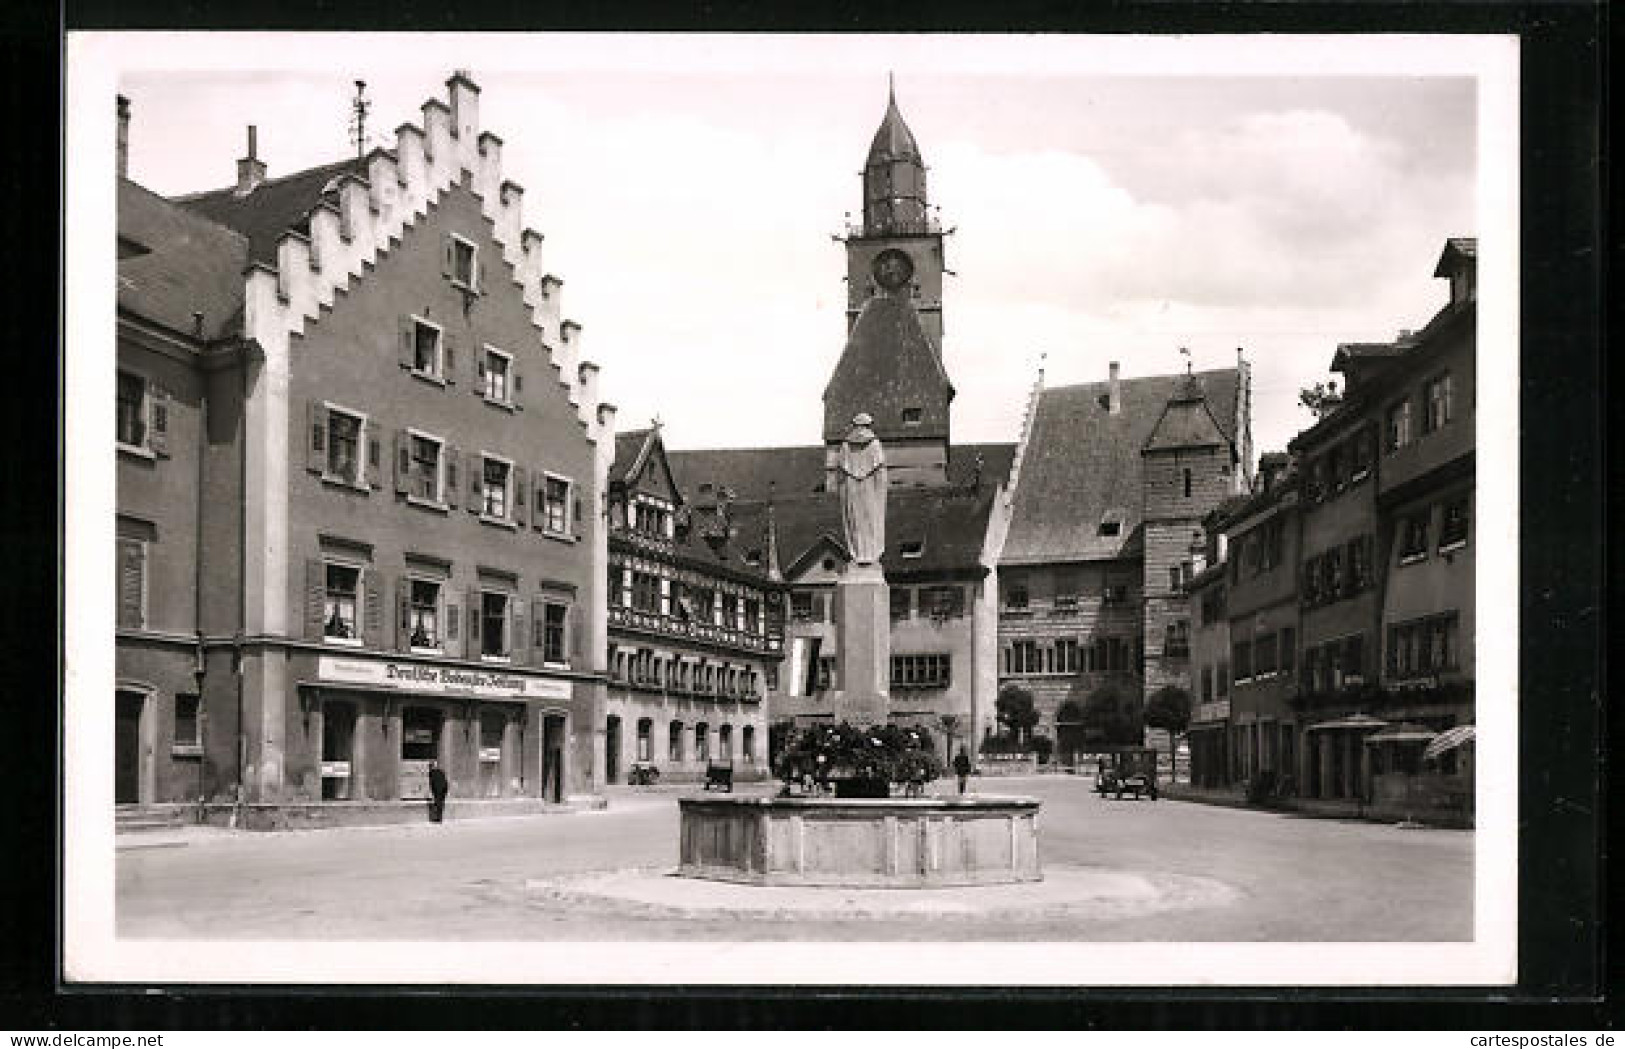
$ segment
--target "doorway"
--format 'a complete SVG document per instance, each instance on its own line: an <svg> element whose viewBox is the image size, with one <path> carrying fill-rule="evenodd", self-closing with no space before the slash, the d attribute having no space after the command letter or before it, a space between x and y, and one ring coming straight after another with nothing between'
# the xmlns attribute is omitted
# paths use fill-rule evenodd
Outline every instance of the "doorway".
<svg viewBox="0 0 1625 1049"><path fill-rule="evenodd" d="M353 747L356 718L356 710L354 704L343 702L327 702L322 704L322 749L321 756L322 800L350 800L353 796L354 771L353 758Z"/></svg>
<svg viewBox="0 0 1625 1049"><path fill-rule="evenodd" d="M621 720L619 716L611 715L607 719L605 739L605 783L610 784L618 782L620 777L620 752Z"/></svg>
<svg viewBox="0 0 1625 1049"><path fill-rule="evenodd" d="M565 733L565 717L558 715L545 715L543 723L543 732L541 744L542 770L542 797L557 804L563 802L563 783L564 779L563 756Z"/></svg>
<svg viewBox="0 0 1625 1049"><path fill-rule="evenodd" d="M439 759L444 713L437 708L425 707L407 707L402 711L401 756L398 796L403 799L429 799L428 771L431 763Z"/></svg>
<svg viewBox="0 0 1625 1049"><path fill-rule="evenodd" d="M483 710L479 716L479 782L478 793L480 797L494 798L502 796L503 744L508 718L505 712L498 710Z"/></svg>
<svg viewBox="0 0 1625 1049"><path fill-rule="evenodd" d="M140 802L140 780L141 720L146 698L142 693L119 691L116 695L115 728L115 804L135 804Z"/></svg>

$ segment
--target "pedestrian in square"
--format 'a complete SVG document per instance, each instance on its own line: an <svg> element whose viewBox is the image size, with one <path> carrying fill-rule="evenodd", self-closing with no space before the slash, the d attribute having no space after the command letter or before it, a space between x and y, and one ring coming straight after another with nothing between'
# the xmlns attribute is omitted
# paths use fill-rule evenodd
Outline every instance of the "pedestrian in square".
<svg viewBox="0 0 1625 1049"><path fill-rule="evenodd" d="M449 784L445 773L436 760L431 762L429 773L429 783L431 794L430 818L431 822L438 823L442 822L445 802L449 789Z"/></svg>
<svg viewBox="0 0 1625 1049"><path fill-rule="evenodd" d="M962 747L954 759L953 766L958 782L958 793L963 796L966 792L968 777L972 768L970 760L965 750Z"/></svg>

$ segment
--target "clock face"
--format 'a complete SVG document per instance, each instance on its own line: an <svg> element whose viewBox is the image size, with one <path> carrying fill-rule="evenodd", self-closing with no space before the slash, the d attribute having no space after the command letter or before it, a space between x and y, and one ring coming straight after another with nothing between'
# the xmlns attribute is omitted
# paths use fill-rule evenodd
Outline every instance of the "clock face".
<svg viewBox="0 0 1625 1049"><path fill-rule="evenodd" d="M913 277L914 267L911 259L907 253L897 248L888 248L877 254L872 267L872 271L877 283L889 291L894 291L907 285Z"/></svg>

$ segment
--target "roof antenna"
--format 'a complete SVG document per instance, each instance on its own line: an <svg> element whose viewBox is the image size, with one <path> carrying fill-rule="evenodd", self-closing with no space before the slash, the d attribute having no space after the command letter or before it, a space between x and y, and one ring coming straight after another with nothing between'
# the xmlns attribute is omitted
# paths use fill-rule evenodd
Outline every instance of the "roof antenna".
<svg viewBox="0 0 1625 1049"><path fill-rule="evenodd" d="M895 94L894 75L892 71L888 71L888 100L890 105L895 105Z"/></svg>
<svg viewBox="0 0 1625 1049"><path fill-rule="evenodd" d="M350 123L350 138L356 149L356 154L359 158L364 155L367 138L365 124L373 102L364 95L366 85L364 80L358 79L354 81L356 92L351 104L352 115Z"/></svg>
<svg viewBox="0 0 1625 1049"><path fill-rule="evenodd" d="M1191 374L1192 370L1192 354L1188 347L1180 346L1178 352L1186 357L1187 375Z"/></svg>

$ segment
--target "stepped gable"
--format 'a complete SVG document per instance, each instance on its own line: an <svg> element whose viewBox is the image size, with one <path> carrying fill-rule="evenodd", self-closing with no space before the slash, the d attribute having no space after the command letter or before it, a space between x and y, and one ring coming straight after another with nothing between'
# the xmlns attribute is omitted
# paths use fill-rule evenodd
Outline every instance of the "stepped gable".
<svg viewBox="0 0 1625 1049"><path fill-rule="evenodd" d="M133 182L123 178L117 188L118 255L117 303L119 310L144 318L186 337L210 341L234 334L241 328L243 305L243 271L249 258L249 242L240 234L181 208ZM202 314L201 328L193 314Z"/></svg>
<svg viewBox="0 0 1625 1049"><path fill-rule="evenodd" d="M1116 414L1108 412L1109 383L1101 382L1044 389L1039 395L1013 504L1013 514L1001 561L1008 563L1117 559L1135 556L1141 549L1143 452L1173 399L1181 394L1187 378L1199 387L1209 415L1223 441L1232 443L1240 381L1239 370L1231 368L1185 374L1120 379L1121 410ZM1109 511L1120 524L1116 536L1100 536L1099 525Z"/></svg>
<svg viewBox="0 0 1625 1049"><path fill-rule="evenodd" d="M324 202L338 205L337 180L344 175L366 178L367 160L357 157L308 169L294 174L260 183L248 194L240 194L232 187L175 198L174 203L240 233L249 240L250 260L272 266L277 265L277 245L282 236L290 230L309 236L311 211Z"/></svg>
<svg viewBox="0 0 1625 1049"><path fill-rule="evenodd" d="M955 392L937 352L921 326L916 311L907 300L895 295L877 295L865 302L824 393L824 441L833 442L844 438L857 414L865 411L874 419L871 428L883 442L949 439L949 406ZM918 424L904 425L903 410L916 408L920 413Z"/></svg>
<svg viewBox="0 0 1625 1049"><path fill-rule="evenodd" d="M1208 448L1222 446L1229 443L1229 439L1207 405L1204 393L1192 374L1186 374L1166 406L1144 447L1146 451L1169 451L1187 448Z"/></svg>

